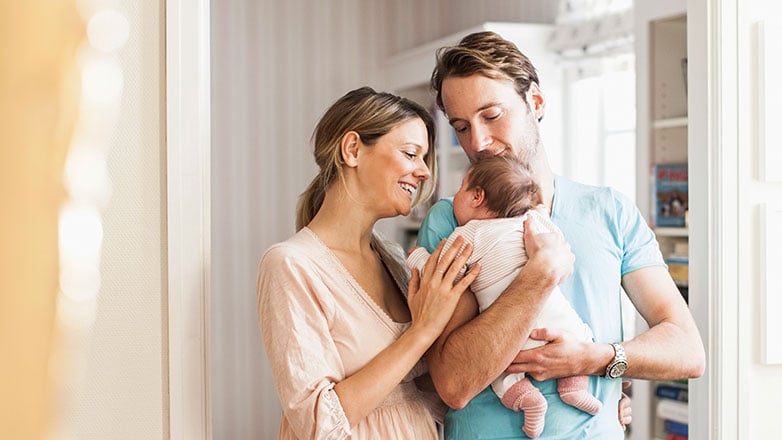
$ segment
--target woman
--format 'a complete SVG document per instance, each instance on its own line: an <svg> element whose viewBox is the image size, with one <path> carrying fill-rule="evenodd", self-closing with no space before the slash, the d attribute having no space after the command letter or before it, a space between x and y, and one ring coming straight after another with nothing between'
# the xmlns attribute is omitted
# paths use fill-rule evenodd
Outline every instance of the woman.
<svg viewBox="0 0 782 440"><path fill-rule="evenodd" d="M315 160L321 170L301 197L297 215L297 233L286 241L272 246L260 261L258 286L259 314L264 342L283 409L279 438L437 439L432 399L418 389L413 379L427 372L420 359L445 327L461 295L479 272L476 267L454 286L453 281L472 251L469 246L457 258L455 246L439 260L441 245L420 273L414 270L409 282L401 249L379 239L372 229L378 219L408 214L414 204L431 194L435 165L434 142L435 124L425 109L410 100L364 87L347 93L327 110L314 132Z"/></svg>

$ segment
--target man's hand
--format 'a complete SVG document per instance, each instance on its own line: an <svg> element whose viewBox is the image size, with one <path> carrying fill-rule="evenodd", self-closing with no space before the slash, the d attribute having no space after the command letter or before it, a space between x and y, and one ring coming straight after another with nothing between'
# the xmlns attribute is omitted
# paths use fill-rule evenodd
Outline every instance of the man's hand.
<svg viewBox="0 0 782 440"><path fill-rule="evenodd" d="M524 245L528 260L523 271L535 272L551 281L552 287L560 284L572 275L575 257L571 250L569 243L558 233L536 233L535 219L530 215L524 223Z"/></svg>
<svg viewBox="0 0 782 440"><path fill-rule="evenodd" d="M572 376L593 374L592 370L584 369L584 361L587 355L595 348L595 344L587 342L581 342L569 333L552 329L542 328L533 330L530 334L530 339L542 341L547 345L520 351L506 371L510 373L524 373L538 381Z"/></svg>

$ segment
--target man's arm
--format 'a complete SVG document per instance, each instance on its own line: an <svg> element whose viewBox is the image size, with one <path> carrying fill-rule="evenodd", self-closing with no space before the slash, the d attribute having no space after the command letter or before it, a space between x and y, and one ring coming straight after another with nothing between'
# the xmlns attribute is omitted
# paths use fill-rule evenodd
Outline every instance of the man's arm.
<svg viewBox="0 0 782 440"><path fill-rule="evenodd" d="M649 325L650 329L624 344L628 357L630 367L626 373L626 377L649 379L676 379L701 377L705 368L705 352L699 332L688 307L666 269L662 267L649 267L628 273L623 277L622 284L632 302Z"/></svg>
<svg viewBox="0 0 782 440"><path fill-rule="evenodd" d="M439 394L449 406L456 409L462 408L476 395L488 386L509 365L525 342L544 303L553 289L572 273L574 257L567 242L556 234L532 234L529 226L525 224L525 244L529 260L517 278L492 305L479 315L475 296L470 291L463 294L452 318L439 338L428 352L427 357L432 377Z"/></svg>
<svg viewBox="0 0 782 440"><path fill-rule="evenodd" d="M701 377L705 367L705 353L701 338L690 311L667 271L664 267L656 266L636 270L625 275L621 282L629 297L650 328L645 332L624 343L629 367L624 376L630 378L664 380ZM577 342L563 334L545 329L533 331L531 338L549 341L548 345L520 352L507 372L526 372L537 381L580 374L604 375L606 366L613 360L614 352L610 344L594 344Z"/></svg>

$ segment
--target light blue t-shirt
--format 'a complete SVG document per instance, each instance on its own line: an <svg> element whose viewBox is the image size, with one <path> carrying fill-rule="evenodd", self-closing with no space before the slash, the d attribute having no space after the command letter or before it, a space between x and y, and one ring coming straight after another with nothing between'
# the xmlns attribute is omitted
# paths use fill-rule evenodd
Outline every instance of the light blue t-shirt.
<svg viewBox="0 0 782 440"><path fill-rule="evenodd" d="M629 272L645 267L665 265L654 235L635 205L630 199L610 188L585 185L557 176L555 180L555 190L552 220L562 231L576 257L573 274L559 287L583 320L592 328L596 342L608 343L622 341L621 298L621 277ZM601 412L593 416L563 403L558 396L555 380L539 382L533 381L547 399L548 406L544 430L538 440L623 439L624 435L618 420L618 401L621 396L621 380L590 376L588 391L597 397L603 404ZM447 440L516 439L528 439L521 429L523 422L523 413L512 411L503 406L496 394L489 387L480 393L462 410L449 410L445 418L445 434ZM431 208L419 231L418 244L432 252L442 238L447 237L457 225L453 212L452 199L441 199Z"/></svg>

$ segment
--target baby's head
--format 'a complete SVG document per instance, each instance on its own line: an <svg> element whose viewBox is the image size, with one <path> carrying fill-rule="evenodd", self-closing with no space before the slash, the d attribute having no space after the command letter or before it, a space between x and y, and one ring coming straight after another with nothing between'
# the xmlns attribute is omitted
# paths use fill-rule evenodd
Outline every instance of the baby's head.
<svg viewBox="0 0 782 440"><path fill-rule="evenodd" d="M519 159L512 155L506 155L483 159L469 168L463 179L461 187L454 197L453 201L455 218L460 226L474 219L503 218L516 217L520 216L530 209L542 203L539 187L532 177L530 171Z"/></svg>

